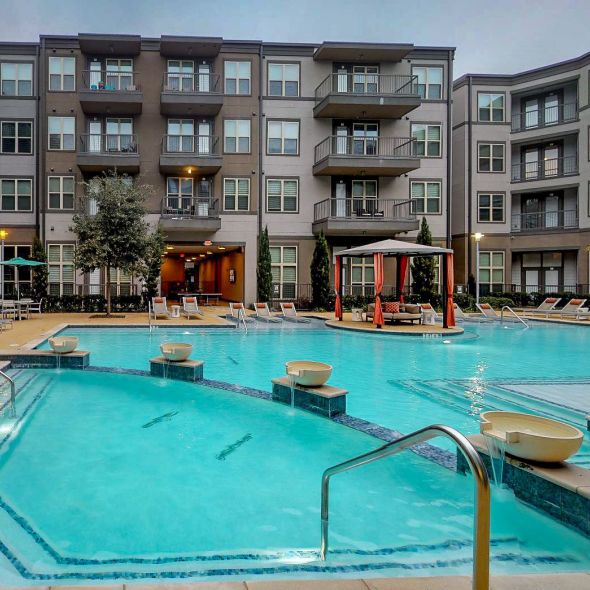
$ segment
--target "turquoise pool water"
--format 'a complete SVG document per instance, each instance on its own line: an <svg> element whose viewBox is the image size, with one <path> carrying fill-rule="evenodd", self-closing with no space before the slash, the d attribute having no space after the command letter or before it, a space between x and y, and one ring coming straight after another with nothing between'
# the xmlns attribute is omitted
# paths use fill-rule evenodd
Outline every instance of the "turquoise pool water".
<svg viewBox="0 0 590 590"><path fill-rule="evenodd" d="M285 577L435 575L469 572L472 513L472 480L409 453L334 478L332 489L330 555L325 567L318 562L320 479L324 468L377 446L374 438L303 411L211 387L123 374L58 370L13 370L19 387L16 421L4 417L0 426L0 583L53 585L75 581L107 582L114 579L251 578L259 575ZM493 494L492 536L493 572L569 571L590 569L590 541L512 499L509 493ZM238 364L209 366L209 376L233 377L247 361L256 362L254 339L267 342L266 355L287 354L289 335L257 334L245 338L224 332L195 333L200 352L210 345L231 355ZM100 348L122 358L122 351L135 345L144 348L149 339L138 331L78 331L96 359ZM331 333L314 335L324 348L337 342L344 377L349 339ZM281 363L270 362L269 377L280 372ZM358 398L370 391L369 385L356 391ZM380 369L388 367L384 349ZM101 347L93 339L104 335ZM243 375L255 379L251 368ZM369 341L363 348L375 350Z"/></svg>

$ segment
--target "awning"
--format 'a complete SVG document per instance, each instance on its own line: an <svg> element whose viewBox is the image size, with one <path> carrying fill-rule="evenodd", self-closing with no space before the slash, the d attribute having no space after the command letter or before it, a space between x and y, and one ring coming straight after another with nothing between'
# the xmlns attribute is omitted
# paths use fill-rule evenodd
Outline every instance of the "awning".
<svg viewBox="0 0 590 590"><path fill-rule="evenodd" d="M452 249L424 245L411 243L398 240L389 239L341 251L335 253L336 256L355 257L366 257L371 256L376 253L380 253L386 256L406 255L411 257L422 256L443 255L441 254L453 253Z"/></svg>

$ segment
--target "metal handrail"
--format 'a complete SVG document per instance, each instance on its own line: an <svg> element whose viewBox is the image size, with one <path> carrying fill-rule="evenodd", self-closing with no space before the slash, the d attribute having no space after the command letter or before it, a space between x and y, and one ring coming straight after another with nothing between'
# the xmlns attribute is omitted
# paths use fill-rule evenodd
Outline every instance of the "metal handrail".
<svg viewBox="0 0 590 590"><path fill-rule="evenodd" d="M530 327L528 323L522 318L509 306L506 305L501 308L501 322L503 322L504 318L504 310L507 310L528 329Z"/></svg>
<svg viewBox="0 0 590 590"><path fill-rule="evenodd" d="M246 333L247 335L248 331L245 315L245 311L242 307L238 309L238 315L236 325L236 329L239 329L240 322L241 320Z"/></svg>
<svg viewBox="0 0 590 590"><path fill-rule="evenodd" d="M316 164L328 156L363 158L409 158L416 157L413 146L416 138L408 137L361 136L349 135L345 136L332 135L327 137L314 147L314 163Z"/></svg>
<svg viewBox="0 0 590 590"><path fill-rule="evenodd" d="M328 548L329 504L329 483L332 476L398 453L406 449L439 436L452 440L460 450L468 463L475 481L474 533L473 554L473 577L472 586L473 590L489 590L490 507L490 486L487 471L481 458L469 440L455 429L442 425L431 425L388 443L376 449L353 458L325 470L322 477L321 498L321 535L320 558L325 561Z"/></svg>
<svg viewBox="0 0 590 590"><path fill-rule="evenodd" d="M512 114L511 131L516 132L525 131L552 126L574 121L578 118L578 102L562 102L552 105L530 110L519 111Z"/></svg>
<svg viewBox="0 0 590 590"><path fill-rule="evenodd" d="M80 134L80 146L79 150L81 153L94 154L102 154L127 156L128 155L137 156L139 151L136 134L117 133L93 134Z"/></svg>
<svg viewBox="0 0 590 590"><path fill-rule="evenodd" d="M208 135L183 135L165 134L162 140L162 154L178 156L180 157L184 155L188 157L216 157L220 155L220 144L218 136Z"/></svg>
<svg viewBox="0 0 590 590"><path fill-rule="evenodd" d="M82 73L82 88L85 90L91 90L94 92L136 92L141 90L137 81L138 77L138 73L133 71L113 70L103 68L99 70L84 70Z"/></svg>
<svg viewBox="0 0 590 590"><path fill-rule="evenodd" d="M512 165L511 182L523 182L578 174L579 170L578 161L578 154L544 160L539 160L528 162L525 161Z"/></svg>
<svg viewBox="0 0 590 590"><path fill-rule="evenodd" d="M554 211L544 211L532 213L512 214L511 227L511 232L520 232L552 230L571 228L577 228L579 219L577 209L561 209Z"/></svg>
<svg viewBox="0 0 590 590"><path fill-rule="evenodd" d="M367 197L332 197L314 204L314 222L327 219L370 220L416 220L416 215L413 210L413 200L385 199Z"/></svg>
<svg viewBox="0 0 590 590"><path fill-rule="evenodd" d="M171 72L169 71L164 73L162 87L162 91L167 93L186 94L221 94L220 83L220 75L215 73L196 72L192 73L188 72Z"/></svg>
<svg viewBox="0 0 590 590"><path fill-rule="evenodd" d="M315 96L316 104L331 94L343 94L353 96L377 96L381 95L404 96L414 96L419 95L418 82L418 77L414 75L385 74L353 72L354 73L331 73L315 88Z"/></svg>
<svg viewBox="0 0 590 590"><path fill-rule="evenodd" d="M0 377L2 377L9 382L11 391L10 398L11 417L15 417L15 407L16 389L16 385L14 380L4 372L0 370Z"/></svg>

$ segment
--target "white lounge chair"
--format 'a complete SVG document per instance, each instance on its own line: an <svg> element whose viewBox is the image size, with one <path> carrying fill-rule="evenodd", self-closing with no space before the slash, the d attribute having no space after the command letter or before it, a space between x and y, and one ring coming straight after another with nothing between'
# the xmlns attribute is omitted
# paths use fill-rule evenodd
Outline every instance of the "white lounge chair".
<svg viewBox="0 0 590 590"><path fill-rule="evenodd" d="M547 316L548 312L553 311L555 307L561 300L561 298L555 297L547 297L537 308L530 310L523 310L523 314L544 314Z"/></svg>
<svg viewBox="0 0 590 590"><path fill-rule="evenodd" d="M480 304L476 304L476 306L486 319L493 320L500 320L501 318L489 303L482 303Z"/></svg>
<svg viewBox="0 0 590 590"><path fill-rule="evenodd" d="M577 319L577 318L582 312L580 311L582 307L586 302L586 299L578 299L574 298L569 301L564 307L558 310L553 309L547 312L546 311L547 317L559 315L562 319L565 316L572 316Z"/></svg>
<svg viewBox="0 0 590 590"><path fill-rule="evenodd" d="M228 314L227 318L233 320L239 321L242 316L246 322L253 322L254 320L246 315L246 309L243 302L229 302L230 315Z"/></svg>
<svg viewBox="0 0 590 590"><path fill-rule="evenodd" d="M197 299L196 297L182 297L182 313L187 316L188 320L192 316L202 317L204 315L199 309Z"/></svg>
<svg viewBox="0 0 590 590"><path fill-rule="evenodd" d="M429 314L433 316L435 320L439 321L440 317L440 316L434 308L430 303L420 303L420 308L423 313Z"/></svg>
<svg viewBox="0 0 590 590"><path fill-rule="evenodd" d="M464 312L458 305L457 303L453 303L453 306L455 314L455 319L458 321L464 321L470 318L464 313Z"/></svg>
<svg viewBox="0 0 590 590"><path fill-rule="evenodd" d="M273 323L279 323L282 321L279 317L272 316L267 302L258 302L254 304L255 315L257 320Z"/></svg>
<svg viewBox="0 0 590 590"><path fill-rule="evenodd" d="M283 319L289 321L297 323L310 323L310 319L297 316L297 312L294 303L282 303L281 301L280 305Z"/></svg>
<svg viewBox="0 0 590 590"><path fill-rule="evenodd" d="M159 316L163 316L167 318L171 318L171 312L168 310L166 302L166 297L152 297L152 312L155 319Z"/></svg>

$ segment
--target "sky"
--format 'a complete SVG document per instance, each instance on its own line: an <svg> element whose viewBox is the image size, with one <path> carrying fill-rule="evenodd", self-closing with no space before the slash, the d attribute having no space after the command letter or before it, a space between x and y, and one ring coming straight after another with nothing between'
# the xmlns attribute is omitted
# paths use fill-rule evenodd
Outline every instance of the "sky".
<svg viewBox="0 0 590 590"><path fill-rule="evenodd" d="M574 57L590 51L588 32L590 0L273 0L0 0L0 41L36 41L39 34L122 33L158 37L162 34L206 36L220 36L227 39L254 39L266 41L306 42L339 41L408 42L418 45L457 47L454 69L454 78L466 73L514 73Z"/></svg>

